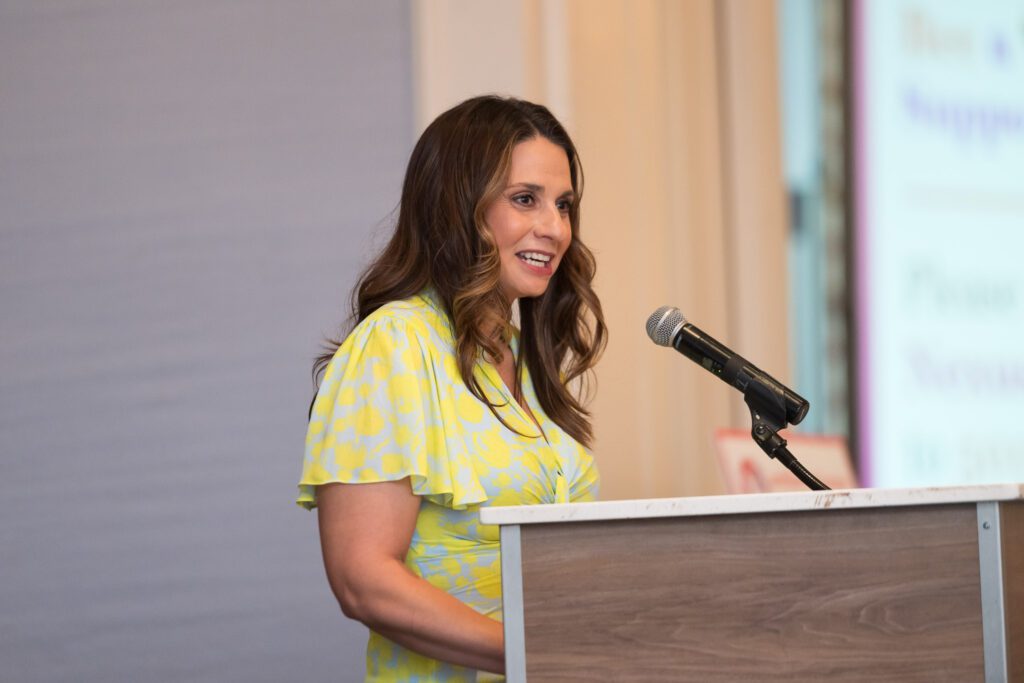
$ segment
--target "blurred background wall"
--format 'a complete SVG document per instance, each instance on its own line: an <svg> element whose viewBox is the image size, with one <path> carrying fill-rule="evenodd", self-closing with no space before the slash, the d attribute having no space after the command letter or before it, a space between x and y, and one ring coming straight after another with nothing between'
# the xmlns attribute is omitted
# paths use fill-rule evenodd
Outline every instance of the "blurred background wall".
<svg viewBox="0 0 1024 683"><path fill-rule="evenodd" d="M387 231L414 137L436 114L473 93L497 92L547 102L575 136L585 167L584 233L599 260L598 286L612 334L593 409L606 499L719 493L711 446L712 426L743 424L742 405L716 382L647 340L643 320L659 305L672 303L785 378L787 365L784 196L781 187L774 3L576 1L250 2L4 1L0 6L0 292L4 320L0 351L0 548L0 656L7 679L24 681L197 680L361 680L365 629L341 617L326 586L319 560L315 517L292 506L310 392L309 365L322 337L339 331L353 279Z"/></svg>

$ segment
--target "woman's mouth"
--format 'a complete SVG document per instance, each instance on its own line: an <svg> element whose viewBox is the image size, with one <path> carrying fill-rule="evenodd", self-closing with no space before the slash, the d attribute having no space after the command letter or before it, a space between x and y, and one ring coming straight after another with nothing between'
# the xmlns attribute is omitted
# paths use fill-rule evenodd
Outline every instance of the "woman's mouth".
<svg viewBox="0 0 1024 683"><path fill-rule="evenodd" d="M529 251L516 253L516 257L528 265L532 267L544 270L548 270L553 257L552 255L541 252Z"/></svg>

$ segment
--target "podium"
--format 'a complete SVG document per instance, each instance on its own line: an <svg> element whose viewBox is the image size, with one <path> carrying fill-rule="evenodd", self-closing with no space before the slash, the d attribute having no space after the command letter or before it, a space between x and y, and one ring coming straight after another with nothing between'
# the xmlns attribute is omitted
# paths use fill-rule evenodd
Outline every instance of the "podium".
<svg viewBox="0 0 1024 683"><path fill-rule="evenodd" d="M918 489L869 489L623 501L483 509L481 522L500 525L506 666L508 683L559 681L700 681L872 681L922 682L1024 681L1024 484Z"/></svg>

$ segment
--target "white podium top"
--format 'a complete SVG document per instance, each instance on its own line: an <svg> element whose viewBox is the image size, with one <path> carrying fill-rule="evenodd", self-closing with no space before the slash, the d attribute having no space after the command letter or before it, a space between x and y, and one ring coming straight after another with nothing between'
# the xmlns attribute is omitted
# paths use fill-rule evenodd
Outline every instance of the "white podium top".
<svg viewBox="0 0 1024 683"><path fill-rule="evenodd" d="M480 510L480 521L485 524L507 525L647 518L697 516L811 510L908 506L1024 500L1024 484L995 484L987 485L902 489L859 489L673 498L628 500L600 502L500 507L487 507Z"/></svg>

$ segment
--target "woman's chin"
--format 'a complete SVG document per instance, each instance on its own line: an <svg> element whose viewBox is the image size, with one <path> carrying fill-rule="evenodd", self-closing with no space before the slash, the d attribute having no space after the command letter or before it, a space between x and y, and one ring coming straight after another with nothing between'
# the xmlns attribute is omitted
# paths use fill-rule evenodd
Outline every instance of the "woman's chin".
<svg viewBox="0 0 1024 683"><path fill-rule="evenodd" d="M523 282L512 285L503 285L501 288L511 302L521 298L534 298L542 296L546 291L549 285L549 281L546 277L543 281L533 282Z"/></svg>
<svg viewBox="0 0 1024 683"><path fill-rule="evenodd" d="M547 289L546 283L545 285L521 289L515 299L524 298L537 298L543 296Z"/></svg>

